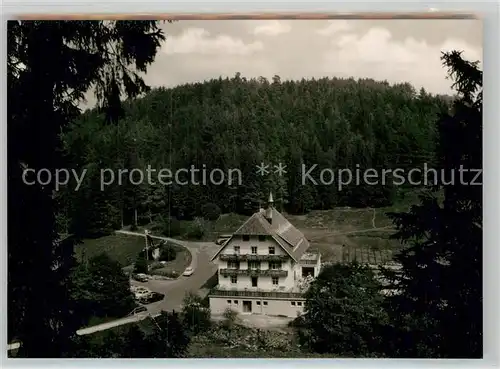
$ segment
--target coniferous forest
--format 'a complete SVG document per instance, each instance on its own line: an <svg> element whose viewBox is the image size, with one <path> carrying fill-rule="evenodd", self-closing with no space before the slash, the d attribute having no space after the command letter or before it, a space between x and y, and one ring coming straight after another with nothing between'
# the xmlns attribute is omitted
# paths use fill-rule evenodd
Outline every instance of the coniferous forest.
<svg viewBox="0 0 500 369"><path fill-rule="evenodd" d="M389 180L384 184L352 184L338 188L336 180L331 185L326 177L321 183L319 174L322 169L369 169L422 168L425 162L430 166L435 162L436 138L436 116L448 110L450 98L446 96L434 96L422 90L418 92L409 84L394 85L368 79L325 79L282 82L276 75L271 82L263 78L248 80L238 74L230 79L215 79L202 83L184 85L170 89L162 88L154 89L142 98L126 102L124 118L115 125L106 124L105 116L96 109L86 112L64 132L63 139L68 162L79 172L87 170L85 180L77 192L72 185L59 196L67 206L64 211L72 221L69 231L84 236L103 233L108 229L133 223L136 210L139 223L150 221L155 215L168 213L179 219L190 219L200 215L202 206L208 203L216 203L223 213L232 212L248 215L253 213L272 190L280 207L290 213L306 213L313 209L329 209L340 206L361 207L390 206L406 187L393 185ZM203 184L167 185L140 180L138 172L129 177L130 170L137 168L145 173L148 166L157 170L168 168L173 172L181 168L217 168L227 175L221 186L207 181ZM280 162L286 167L286 175L260 176L255 169L261 163L270 164L270 170ZM101 191L99 183L100 169L112 169L116 179ZM241 182L227 180L229 171L235 168L241 170ZM315 165L311 175L317 181L302 183L302 174ZM118 169L129 169L118 183Z"/></svg>

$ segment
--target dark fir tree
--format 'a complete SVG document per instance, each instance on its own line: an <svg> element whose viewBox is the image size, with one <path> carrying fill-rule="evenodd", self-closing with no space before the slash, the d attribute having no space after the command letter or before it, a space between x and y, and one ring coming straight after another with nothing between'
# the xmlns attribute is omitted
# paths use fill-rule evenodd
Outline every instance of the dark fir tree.
<svg viewBox="0 0 500 369"><path fill-rule="evenodd" d="M409 246L395 259L402 264L402 270L397 273L385 273L397 283L393 287L402 292L388 301L393 320L391 337L387 340L394 356L462 358L477 358L482 356L482 176L476 177L476 171L464 172L460 178L459 168L480 170L482 166L482 73L477 63L464 60L459 52L453 51L442 55L443 64L448 68L458 96L449 112L440 116L438 123L439 140L436 163L445 173L443 179L439 173L434 192L424 197L418 206L413 206L408 213L391 214L398 228L397 237Z"/></svg>
<svg viewBox="0 0 500 369"><path fill-rule="evenodd" d="M358 356L371 355L376 352L382 340L379 334L379 328L386 323L387 315L383 308L383 297L380 293L381 286L377 281L371 268L354 263L345 265L337 264L324 267L319 276L311 284L305 295L306 299L304 313L299 335L303 344L320 353L332 353L348 356Z"/></svg>
<svg viewBox="0 0 500 369"><path fill-rule="evenodd" d="M146 71L148 65L152 63L164 36L154 21L56 21L9 21L7 39L8 131L8 338L19 338L22 342L20 356L37 357L58 357L76 328L70 321L67 306L69 297L62 272L66 254L58 241L55 218L56 210L52 186L25 185L22 180L23 168L54 170L66 166L62 163L60 132L80 114L78 106L86 92L93 88L105 115L105 122L115 123L123 114L119 96L133 97L149 90L138 73Z"/></svg>

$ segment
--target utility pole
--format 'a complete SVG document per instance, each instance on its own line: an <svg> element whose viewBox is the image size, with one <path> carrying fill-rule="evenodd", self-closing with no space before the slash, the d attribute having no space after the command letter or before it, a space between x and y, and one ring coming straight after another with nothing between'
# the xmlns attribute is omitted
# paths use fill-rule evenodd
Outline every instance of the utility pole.
<svg viewBox="0 0 500 369"><path fill-rule="evenodd" d="M148 235L149 233L147 229L145 229L145 241L146 249L145 247L146 253L146 259L149 264L149 248Z"/></svg>

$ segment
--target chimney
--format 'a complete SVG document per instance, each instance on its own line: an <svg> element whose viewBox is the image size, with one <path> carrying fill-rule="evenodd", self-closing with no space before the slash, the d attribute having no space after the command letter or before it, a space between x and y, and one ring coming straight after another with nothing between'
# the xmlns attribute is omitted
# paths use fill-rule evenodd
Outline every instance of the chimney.
<svg viewBox="0 0 500 369"><path fill-rule="evenodd" d="M266 210L265 211L265 218L269 221L267 222L272 223L272 217L273 203L274 203L273 199L272 192L270 192Z"/></svg>

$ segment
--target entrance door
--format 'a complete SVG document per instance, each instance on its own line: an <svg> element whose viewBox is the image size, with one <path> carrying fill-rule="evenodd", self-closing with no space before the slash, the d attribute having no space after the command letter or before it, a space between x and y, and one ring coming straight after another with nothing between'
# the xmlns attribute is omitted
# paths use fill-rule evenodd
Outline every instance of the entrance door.
<svg viewBox="0 0 500 369"><path fill-rule="evenodd" d="M243 312L246 313L251 313L252 311L252 301L243 301Z"/></svg>
<svg viewBox="0 0 500 369"><path fill-rule="evenodd" d="M314 267L302 267L302 277L304 278L310 275L310 276L314 277Z"/></svg>
<svg viewBox="0 0 500 369"><path fill-rule="evenodd" d="M252 288L253 287L257 287L258 285L258 277L251 277Z"/></svg>

